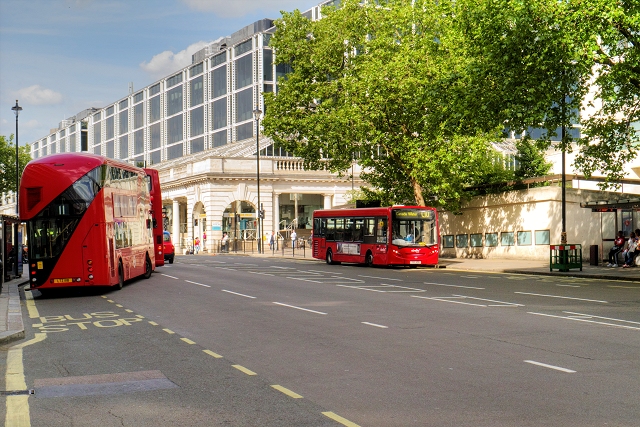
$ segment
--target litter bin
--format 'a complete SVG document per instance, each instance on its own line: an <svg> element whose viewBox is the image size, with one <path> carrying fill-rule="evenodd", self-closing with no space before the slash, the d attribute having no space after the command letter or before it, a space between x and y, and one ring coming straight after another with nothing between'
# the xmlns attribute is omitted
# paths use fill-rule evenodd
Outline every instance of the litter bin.
<svg viewBox="0 0 640 427"><path fill-rule="evenodd" d="M590 265L595 266L599 265L599 249L598 245L591 245L590 248Z"/></svg>

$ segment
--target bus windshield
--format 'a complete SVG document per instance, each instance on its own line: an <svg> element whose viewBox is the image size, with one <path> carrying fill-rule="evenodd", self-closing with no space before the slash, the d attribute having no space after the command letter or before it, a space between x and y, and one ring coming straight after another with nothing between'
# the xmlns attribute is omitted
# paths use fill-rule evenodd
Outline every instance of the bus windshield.
<svg viewBox="0 0 640 427"><path fill-rule="evenodd" d="M435 212L430 210L404 209L392 210L392 244L399 246L425 246L437 244L437 236L436 229Z"/></svg>

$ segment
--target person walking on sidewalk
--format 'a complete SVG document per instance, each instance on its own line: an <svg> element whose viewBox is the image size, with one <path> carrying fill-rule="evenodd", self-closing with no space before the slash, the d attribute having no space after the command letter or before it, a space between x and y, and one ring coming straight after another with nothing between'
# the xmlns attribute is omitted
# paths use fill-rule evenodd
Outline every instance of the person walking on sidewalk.
<svg viewBox="0 0 640 427"><path fill-rule="evenodd" d="M622 268L628 268L632 266L634 258L635 251L638 245L638 241L636 237L635 232L631 232L624 251L625 259L625 263Z"/></svg>
<svg viewBox="0 0 640 427"><path fill-rule="evenodd" d="M617 260L618 255L623 249L625 244L625 240L624 236L623 231L619 231L614 241L614 246L610 249L609 254L609 262L606 267L618 267Z"/></svg>
<svg viewBox="0 0 640 427"><path fill-rule="evenodd" d="M200 247L200 241L199 237L196 237L194 241L194 246L195 254L198 254Z"/></svg>
<svg viewBox="0 0 640 427"><path fill-rule="evenodd" d="M229 237L226 231L225 233L224 231L223 236L221 242L221 252L228 253L229 251L229 246L228 248L229 241Z"/></svg>
<svg viewBox="0 0 640 427"><path fill-rule="evenodd" d="M293 249L295 249L295 247L297 235L294 229L291 234L292 246Z"/></svg>

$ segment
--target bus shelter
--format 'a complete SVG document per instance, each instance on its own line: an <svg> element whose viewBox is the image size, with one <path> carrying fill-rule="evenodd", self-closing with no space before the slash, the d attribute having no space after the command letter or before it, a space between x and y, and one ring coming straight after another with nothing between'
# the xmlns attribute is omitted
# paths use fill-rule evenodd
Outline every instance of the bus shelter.
<svg viewBox="0 0 640 427"><path fill-rule="evenodd" d="M22 262L23 260L22 229L20 226L20 221L18 217L5 215L0 215L0 283L21 277L23 270Z"/></svg>

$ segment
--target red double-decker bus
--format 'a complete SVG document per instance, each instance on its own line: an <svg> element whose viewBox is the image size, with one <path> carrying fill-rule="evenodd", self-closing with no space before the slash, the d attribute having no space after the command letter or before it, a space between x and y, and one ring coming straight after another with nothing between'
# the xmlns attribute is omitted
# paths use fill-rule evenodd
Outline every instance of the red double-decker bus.
<svg viewBox="0 0 640 427"><path fill-rule="evenodd" d="M149 278L155 268L153 228L148 180L145 170L101 156L84 153L66 153L47 156L28 163L22 175L20 189L20 219L27 224L29 271L31 288L43 289L76 286L116 286L121 289L126 280L140 276Z"/></svg>
<svg viewBox="0 0 640 427"><path fill-rule="evenodd" d="M313 232L312 253L314 258L323 259L329 264L339 264L343 262L385 266L400 266L437 265L439 255L439 236L437 212L435 208L415 206L394 206L392 207L322 210L316 210L313 215Z"/></svg>
<svg viewBox="0 0 640 427"><path fill-rule="evenodd" d="M162 217L162 198L158 171L150 168L144 168L147 178L149 189L152 213L153 227L153 236L155 248L155 266L164 266L163 218Z"/></svg>

